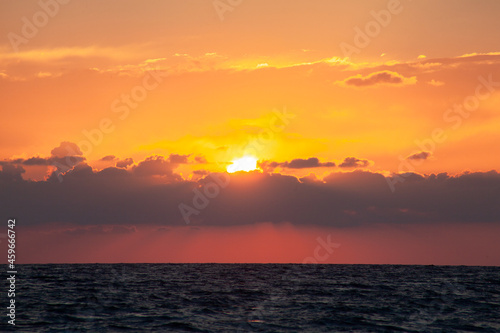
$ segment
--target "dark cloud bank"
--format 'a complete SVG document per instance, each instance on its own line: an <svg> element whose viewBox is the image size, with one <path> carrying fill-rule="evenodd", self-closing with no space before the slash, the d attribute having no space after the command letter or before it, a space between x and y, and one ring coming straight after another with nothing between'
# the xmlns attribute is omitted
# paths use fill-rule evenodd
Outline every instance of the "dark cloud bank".
<svg viewBox="0 0 500 333"><path fill-rule="evenodd" d="M400 175L393 193L388 184L389 179L380 174L366 171L333 172L321 182L313 177L300 178L274 173L264 173L210 174L196 182L185 180L174 171L178 164L187 161L181 154L166 158L159 156L151 157L127 169L111 167L97 172L83 162L62 175L62 181L54 174L44 182L24 181L21 176L24 171L22 166L4 162L0 176L0 196L2 216L14 216L24 225L39 225L45 223L67 223L81 225L157 224L162 225L184 225L185 221L179 209L181 203L198 211L189 217L192 225L237 225L261 222L290 222L301 225L352 226L380 223L500 222L500 174L495 171L470 173L454 176L443 174L424 176L413 174ZM224 179L229 176L229 184L223 188L214 185L214 176ZM199 194L207 190L211 198L202 201Z"/></svg>
<svg viewBox="0 0 500 333"><path fill-rule="evenodd" d="M334 162L320 162L318 158L313 157L306 159L294 159L289 162L287 161L283 162L269 161L263 161L258 165L265 171L271 171L277 168L299 169L328 167L329 168L337 166ZM347 157L338 166L341 168L361 168L366 167L370 165L370 161L353 157Z"/></svg>

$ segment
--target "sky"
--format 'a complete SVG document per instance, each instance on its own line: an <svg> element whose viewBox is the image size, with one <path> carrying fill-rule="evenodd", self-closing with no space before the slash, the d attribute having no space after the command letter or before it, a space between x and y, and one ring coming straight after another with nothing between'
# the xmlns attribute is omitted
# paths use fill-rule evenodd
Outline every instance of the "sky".
<svg viewBox="0 0 500 333"><path fill-rule="evenodd" d="M500 2L495 0L423 1L400 0L368 1L245 0L103 1L40 0L0 2L0 217L5 220L16 218L17 263L144 262L257 262L473 265L500 265L500 46L498 42ZM4 230L0 230L0 247L7 249Z"/></svg>

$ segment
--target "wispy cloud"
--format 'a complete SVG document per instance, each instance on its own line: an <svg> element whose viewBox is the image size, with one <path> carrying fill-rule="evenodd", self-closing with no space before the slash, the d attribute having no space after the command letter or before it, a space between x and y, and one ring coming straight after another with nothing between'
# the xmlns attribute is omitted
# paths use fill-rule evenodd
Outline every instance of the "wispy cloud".
<svg viewBox="0 0 500 333"><path fill-rule="evenodd" d="M382 71L376 72L364 76L360 74L346 78L346 79L337 83L344 86L362 87L366 87L380 85L394 85L398 86L415 84L417 80L415 76L411 77L405 77L398 73L391 71Z"/></svg>

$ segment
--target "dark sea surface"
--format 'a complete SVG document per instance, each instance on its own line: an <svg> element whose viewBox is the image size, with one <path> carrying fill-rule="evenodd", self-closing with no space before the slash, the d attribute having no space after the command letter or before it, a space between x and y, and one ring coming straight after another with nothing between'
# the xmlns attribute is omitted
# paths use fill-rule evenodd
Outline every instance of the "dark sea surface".
<svg viewBox="0 0 500 333"><path fill-rule="evenodd" d="M80 332L138 332L142 331L169 332L397 332L500 332L500 267L366 265L230 264L67 264L63 265L19 265L16 283L16 330L24 332ZM1 328L9 331L5 313Z"/></svg>

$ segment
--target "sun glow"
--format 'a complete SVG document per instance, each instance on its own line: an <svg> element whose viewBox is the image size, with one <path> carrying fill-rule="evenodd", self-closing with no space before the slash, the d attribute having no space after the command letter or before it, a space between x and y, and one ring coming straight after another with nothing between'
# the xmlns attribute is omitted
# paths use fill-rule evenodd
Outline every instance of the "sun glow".
<svg viewBox="0 0 500 333"><path fill-rule="evenodd" d="M248 172L249 171L256 170L257 168L257 160L255 157L249 156L245 156L243 157L232 161L232 164L227 167L227 171L228 173L232 173L240 171L244 171Z"/></svg>

